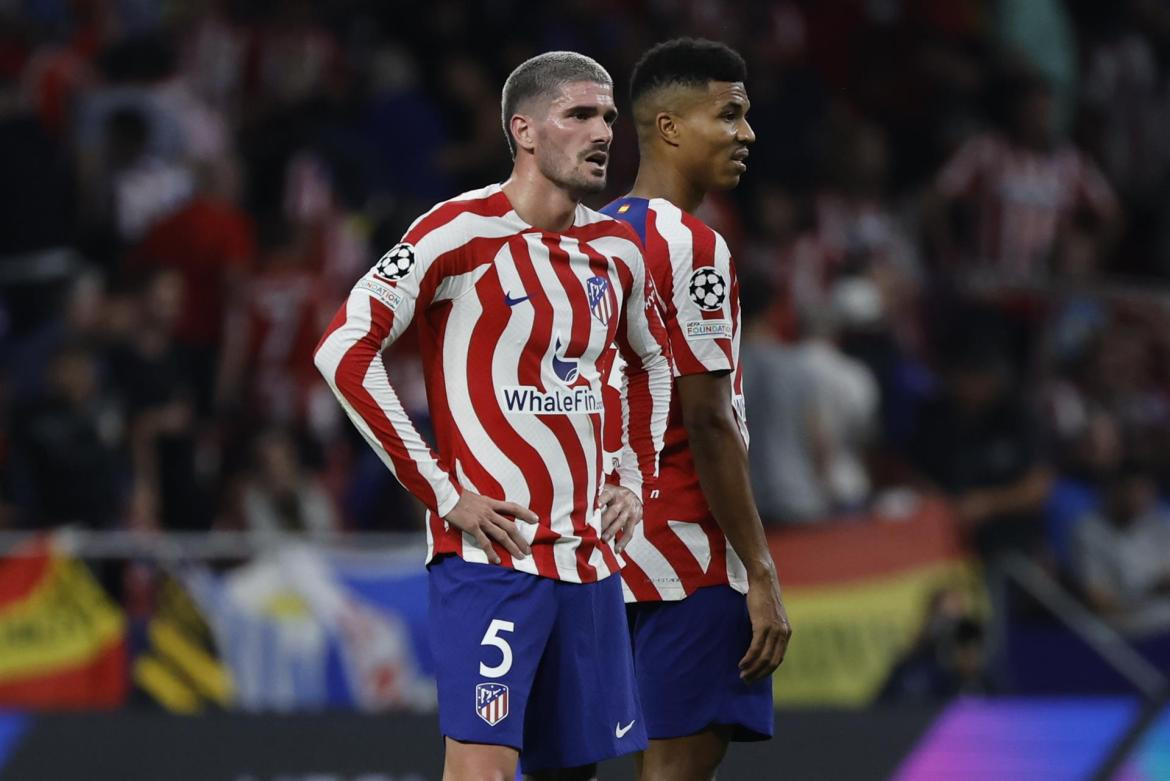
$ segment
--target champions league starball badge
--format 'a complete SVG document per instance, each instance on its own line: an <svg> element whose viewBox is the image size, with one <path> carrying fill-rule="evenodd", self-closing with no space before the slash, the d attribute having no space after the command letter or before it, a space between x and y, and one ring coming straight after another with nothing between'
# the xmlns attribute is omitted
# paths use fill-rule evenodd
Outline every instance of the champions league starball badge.
<svg viewBox="0 0 1170 781"><path fill-rule="evenodd" d="M403 242L396 245L379 259L374 270L377 275L387 280L396 281L403 278L411 271L415 262L414 249L411 244Z"/></svg>
<svg viewBox="0 0 1170 781"><path fill-rule="evenodd" d="M689 279L688 288L691 300L701 309L705 311L713 311L721 309L727 296L728 288L727 281L721 272L713 266L704 266L693 271Z"/></svg>

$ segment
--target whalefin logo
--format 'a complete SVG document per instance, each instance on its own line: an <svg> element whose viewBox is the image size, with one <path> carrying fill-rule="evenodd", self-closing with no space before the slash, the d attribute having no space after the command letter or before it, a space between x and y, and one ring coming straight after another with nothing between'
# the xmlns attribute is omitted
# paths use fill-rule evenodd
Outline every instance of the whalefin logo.
<svg viewBox="0 0 1170 781"><path fill-rule="evenodd" d="M555 348L550 357L551 369L561 387L554 386L546 390L530 385L504 386L499 390L504 411L511 414L600 415L602 407L601 393L580 373L579 359L570 359L564 356L562 343L558 335L555 344Z"/></svg>
<svg viewBox="0 0 1170 781"><path fill-rule="evenodd" d="M578 360L570 360L560 357L562 350L562 346L558 336L556 343L556 347L551 360L553 372L558 379L565 385L570 386L578 379L579 375Z"/></svg>

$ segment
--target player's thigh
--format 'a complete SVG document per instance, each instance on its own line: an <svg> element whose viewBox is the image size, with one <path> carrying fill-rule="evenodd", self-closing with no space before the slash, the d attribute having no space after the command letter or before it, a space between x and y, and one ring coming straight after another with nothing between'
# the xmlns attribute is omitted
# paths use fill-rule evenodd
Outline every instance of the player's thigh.
<svg viewBox="0 0 1170 781"><path fill-rule="evenodd" d="M629 606L629 620L638 688L650 740L665 740L696 735L718 725L732 726L732 740L757 740L771 737L774 717L770 679L748 684L739 677L738 663L751 643L751 627L744 596L725 585L699 589L684 600L673 602L641 603Z"/></svg>
<svg viewBox="0 0 1170 781"><path fill-rule="evenodd" d="M716 726L693 735L662 740L652 739L636 763L638 781L709 781L715 777L716 772L726 753L731 735L731 727Z"/></svg>
<svg viewBox="0 0 1170 781"><path fill-rule="evenodd" d="M555 614L555 598L552 581L494 565L469 563L450 555L429 566L429 625L438 693L441 734L464 744L482 744L523 749L525 714Z"/></svg>
<svg viewBox="0 0 1170 781"><path fill-rule="evenodd" d="M448 737L445 741L445 751L443 781L514 781L518 764L519 752L512 747L499 745L464 743Z"/></svg>

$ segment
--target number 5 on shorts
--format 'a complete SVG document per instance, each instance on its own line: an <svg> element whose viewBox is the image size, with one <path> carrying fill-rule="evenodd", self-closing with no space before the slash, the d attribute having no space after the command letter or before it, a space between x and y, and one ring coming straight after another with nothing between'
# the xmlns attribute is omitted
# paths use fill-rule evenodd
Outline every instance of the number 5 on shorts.
<svg viewBox="0 0 1170 781"><path fill-rule="evenodd" d="M481 662L479 666L480 675L489 678L498 678L504 676L511 668L513 659L512 650L507 641L498 634L502 632L514 632L514 622L497 619L493 619L490 624L481 642L481 646L493 646L499 649L502 655L502 660L498 665L491 667Z"/></svg>

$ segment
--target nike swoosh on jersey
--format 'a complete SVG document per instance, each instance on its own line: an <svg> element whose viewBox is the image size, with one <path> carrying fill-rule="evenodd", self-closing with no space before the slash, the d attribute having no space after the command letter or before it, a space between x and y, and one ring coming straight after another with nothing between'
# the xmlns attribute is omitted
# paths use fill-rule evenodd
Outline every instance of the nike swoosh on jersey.
<svg viewBox="0 0 1170 781"><path fill-rule="evenodd" d="M623 728L619 721L615 726L615 734L616 738L623 738L632 728L636 721L637 720L633 720Z"/></svg>
<svg viewBox="0 0 1170 781"><path fill-rule="evenodd" d="M525 301L529 300L530 296L526 295L515 298L511 297L510 293L506 292L505 295L505 302L507 306L512 307Z"/></svg>

